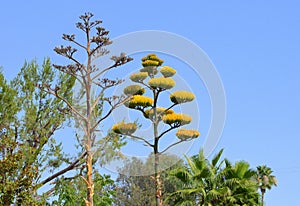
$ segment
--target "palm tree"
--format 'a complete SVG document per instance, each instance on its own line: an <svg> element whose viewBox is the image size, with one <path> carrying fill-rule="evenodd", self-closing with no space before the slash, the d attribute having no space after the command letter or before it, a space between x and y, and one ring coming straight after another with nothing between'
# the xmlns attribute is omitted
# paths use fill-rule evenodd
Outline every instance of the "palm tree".
<svg viewBox="0 0 300 206"><path fill-rule="evenodd" d="M187 163L185 167L178 168L170 172L170 175L175 177L180 180L182 184L180 189L170 195L168 199L173 198L171 199L175 200L176 205L183 205L187 206L200 205L210 206L211 205L217 205L221 197L222 197L228 192L222 188L218 182L222 179L219 175L221 170L221 166L223 161L219 161L223 152L223 148L210 162L205 158L203 150L200 150L199 155L192 156L191 158L186 157Z"/></svg>
<svg viewBox="0 0 300 206"><path fill-rule="evenodd" d="M259 185L259 188L261 192L262 200L262 206L263 206L264 202L264 196L267 189L269 189L270 190L274 185L277 186L277 180L275 176L271 175L273 172L270 168L265 165L262 165L257 167L257 181Z"/></svg>
<svg viewBox="0 0 300 206"><path fill-rule="evenodd" d="M170 172L170 176L174 176L182 182L182 187L168 197L175 201L177 205L193 206L196 205L205 206L242 205L259 205L259 195L257 191L257 183L255 179L256 172L250 168L249 164L243 161L237 162L233 165L226 159L220 160L223 150L222 150L210 161L204 157L203 149L198 153L200 154L187 159L188 164L184 167L178 168Z"/></svg>
<svg viewBox="0 0 300 206"><path fill-rule="evenodd" d="M228 205L259 205L259 195L257 191L257 182L255 181L256 171L250 168L249 162L241 161L236 162L233 166L226 158L225 163L226 165L223 171L222 170L224 181L222 186L227 188L232 193L224 198L223 204Z"/></svg>

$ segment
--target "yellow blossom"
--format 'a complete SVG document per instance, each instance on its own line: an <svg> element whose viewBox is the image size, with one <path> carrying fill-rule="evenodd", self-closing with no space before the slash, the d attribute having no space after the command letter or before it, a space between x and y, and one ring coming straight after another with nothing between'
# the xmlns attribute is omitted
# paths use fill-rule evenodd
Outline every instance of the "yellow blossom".
<svg viewBox="0 0 300 206"><path fill-rule="evenodd" d="M175 85L175 81L171 78L159 77L157 78L153 78L148 81L148 84L153 88L159 88L164 90L166 89L170 89L174 87Z"/></svg>
<svg viewBox="0 0 300 206"><path fill-rule="evenodd" d="M131 85L126 87L125 86L124 91L123 89L124 94L129 95L140 95L144 94L146 90L142 87L139 85Z"/></svg>
<svg viewBox="0 0 300 206"><path fill-rule="evenodd" d="M163 116L162 119L164 123L169 124L178 124L182 125L189 124L192 120L193 119L189 116L184 114L171 113L173 114L168 114Z"/></svg>
<svg viewBox="0 0 300 206"><path fill-rule="evenodd" d="M192 101L195 97L193 93L192 92L184 91L175 91L174 93L170 95L170 98L173 103L179 104L188 102Z"/></svg>
<svg viewBox="0 0 300 206"><path fill-rule="evenodd" d="M138 95L134 95L130 101L126 103L125 102L125 106L128 106L130 108L135 108L140 106L141 107L148 107L152 106L153 102L153 99L149 97Z"/></svg>
<svg viewBox="0 0 300 206"><path fill-rule="evenodd" d="M156 107L157 118L158 116L158 121L159 121L163 118L161 117L167 114L171 114L175 112L174 111L170 109L166 111L166 108L164 108L158 107L157 109ZM145 111L145 117L151 119L153 119L154 114L154 110L153 109L149 109Z"/></svg>
<svg viewBox="0 0 300 206"><path fill-rule="evenodd" d="M157 65L151 65L154 66L158 66L162 65L163 61L163 60L156 56L156 54L148 54L148 55L142 58L142 62L143 66L145 65L143 63L147 62L147 60L149 60L157 62ZM149 64L148 66L150 66Z"/></svg>
<svg viewBox="0 0 300 206"><path fill-rule="evenodd" d="M180 129L176 132L176 135L179 139L184 140L196 138L200 136L200 133L196 130Z"/></svg>
<svg viewBox="0 0 300 206"><path fill-rule="evenodd" d="M164 77L169 77L173 76L176 72L176 70L168 66L165 66L161 68L160 71Z"/></svg>
<svg viewBox="0 0 300 206"><path fill-rule="evenodd" d="M142 62L143 67L154 66L159 66L159 62L158 61L150 60L146 60Z"/></svg>
<svg viewBox="0 0 300 206"><path fill-rule="evenodd" d="M130 76L130 79L134 82L141 82L147 78L148 77L148 73L146 72L138 72L140 73L135 73Z"/></svg>
<svg viewBox="0 0 300 206"><path fill-rule="evenodd" d="M134 123L128 123L120 122L122 123L118 123L114 125L113 125L112 129L115 133L120 134L128 135L132 134L136 131L137 127L138 126Z"/></svg>

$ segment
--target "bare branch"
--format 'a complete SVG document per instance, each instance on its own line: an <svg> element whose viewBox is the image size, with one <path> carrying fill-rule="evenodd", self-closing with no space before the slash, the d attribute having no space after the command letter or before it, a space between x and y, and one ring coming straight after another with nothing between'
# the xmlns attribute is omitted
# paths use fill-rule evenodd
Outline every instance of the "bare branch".
<svg viewBox="0 0 300 206"><path fill-rule="evenodd" d="M58 94L58 90L61 88L58 86L57 86L53 89L49 87L52 85L48 84L44 84L42 85L36 85L42 90L48 92L48 93L53 95L60 99L65 103L67 104L67 105L71 110L73 112L83 119L83 120L87 121L86 117L81 114L77 109L75 109L70 102ZM46 90L44 89L45 87L46 89Z"/></svg>
<svg viewBox="0 0 300 206"><path fill-rule="evenodd" d="M129 137L143 141L148 145L151 147L154 147L154 145L152 144L144 138L136 136L131 134L127 134L126 136L130 136Z"/></svg>
<svg viewBox="0 0 300 206"><path fill-rule="evenodd" d="M99 79L99 82L92 82L95 84L105 90L111 87L116 86L122 83L124 80L117 79L115 80L111 80L107 78L102 78L104 79Z"/></svg>
<svg viewBox="0 0 300 206"><path fill-rule="evenodd" d="M160 119L165 113L171 109L176 105L178 104L173 103L175 104L173 104L169 107L159 114L157 118Z"/></svg>
<svg viewBox="0 0 300 206"><path fill-rule="evenodd" d="M128 100L128 96L126 99L124 96L111 96L113 97L105 98L102 100L108 102L111 107L109 111L93 125L91 130L94 131L97 126L112 113L113 110L124 103L124 102Z"/></svg>
<svg viewBox="0 0 300 206"><path fill-rule="evenodd" d="M47 178L39 183L40 186L44 185L49 182L61 175L73 169L78 166L78 162L79 164L80 162L87 154L87 152L82 153L72 164L71 164L67 167L61 170Z"/></svg>
<svg viewBox="0 0 300 206"><path fill-rule="evenodd" d="M64 39L64 40L72 42L82 48L86 50L87 48L81 44L76 41L75 40L75 35L73 34L69 35L65 34L64 33L62 38Z"/></svg>
<svg viewBox="0 0 300 206"><path fill-rule="evenodd" d="M97 74L91 79L94 80L109 70L116 67L120 66L129 62L133 60L133 58L126 56L126 54L125 53L121 53L119 57L115 56L112 56L111 59L116 62L112 65L106 68Z"/></svg>
<svg viewBox="0 0 300 206"><path fill-rule="evenodd" d="M170 145L162 151L158 153L161 154L162 154L172 147L182 142L186 141L188 140L180 140Z"/></svg>
<svg viewBox="0 0 300 206"><path fill-rule="evenodd" d="M81 79L83 77L80 75L76 74L76 72L80 70L79 67L82 68L82 65L78 66L80 65L75 65L69 64L71 65L64 66L53 64L53 67L59 70L60 71L65 73L71 75L76 78L77 82L78 80L82 86L83 84L83 83Z"/></svg>
<svg viewBox="0 0 300 206"><path fill-rule="evenodd" d="M103 74L107 71L117 66L116 65L116 64L113 65L108 67L103 70L97 74L91 79L94 80Z"/></svg>
<svg viewBox="0 0 300 206"><path fill-rule="evenodd" d="M172 130L177 128L181 126L180 124L172 126L170 124L171 127L160 134L157 138L159 139L165 134Z"/></svg>
<svg viewBox="0 0 300 206"><path fill-rule="evenodd" d="M148 88L148 89L153 90L153 88L141 81L142 82L137 82L140 83Z"/></svg>

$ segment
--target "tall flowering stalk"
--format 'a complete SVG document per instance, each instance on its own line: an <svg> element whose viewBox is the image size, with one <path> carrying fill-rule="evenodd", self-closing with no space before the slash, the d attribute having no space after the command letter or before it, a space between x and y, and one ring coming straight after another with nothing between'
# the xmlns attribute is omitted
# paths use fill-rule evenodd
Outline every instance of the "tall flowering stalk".
<svg viewBox="0 0 300 206"><path fill-rule="evenodd" d="M109 31L99 25L103 22L98 20L92 21L93 13L86 13L80 17L81 21L76 23L76 27L84 32L85 42L81 43L76 39L74 34L63 34L62 38L75 46L59 46L54 48L55 52L71 61L71 63L67 65L53 65L56 69L69 75L81 85L82 95L83 108L79 108L71 100L67 99L60 95L61 85L57 85L53 88L50 84L39 85L39 87L61 100L67 105L70 112L76 119L81 128L84 133L84 137L82 141L82 146L85 150L75 163L71 165L74 169L79 161L85 160L86 177L81 176L86 184L87 192L85 203L88 206L93 206L94 185L93 176L93 163L95 159L93 156L96 152L92 148L96 146L96 133L100 124L111 114L113 110L124 102L126 98L125 96L117 96L105 97L105 93L109 88L114 87L122 82L121 80L111 80L102 76L110 70L125 64L133 59L122 53L118 56L111 56L112 63L109 67L102 69L98 68L93 62L93 60L109 53L109 51L105 47L113 42L108 38ZM82 63L76 56L78 47L85 54L87 59L86 63ZM94 95L92 90L93 86L97 86L100 91ZM108 110L104 109L104 104L108 105ZM53 176L55 177L61 174L55 174ZM105 142L102 146L106 146Z"/></svg>
<svg viewBox="0 0 300 206"><path fill-rule="evenodd" d="M146 138L137 136L133 134L137 128L132 125L133 123L128 123L122 122L114 125L113 130L115 133L122 134L143 142L153 149L154 157L154 176L156 188L155 199L156 197L156 206L163 206L162 191L162 181L159 169L159 156L177 144L197 138L200 134L197 130L179 129L176 134L179 140L172 144L166 146L160 150L159 142L166 134L175 129L188 124L192 121L191 117L185 114L180 114L176 113L171 109L177 105L193 101L195 97L193 93L188 91L175 91L170 96L171 105L167 108L158 107L158 99L160 94L165 91L172 89L176 83L171 77L176 74L176 70L168 66L162 66L163 62L161 59L154 54L150 54L143 58L142 59L142 64L143 68L137 73L131 74L130 80L138 84L128 86L124 90L125 95L131 96L131 100L125 103L128 108L140 111L144 117L152 122L153 130L153 137L152 141L148 141ZM169 124L169 128L163 131L158 131L158 127L160 123ZM147 89L152 92L152 97L143 96Z"/></svg>

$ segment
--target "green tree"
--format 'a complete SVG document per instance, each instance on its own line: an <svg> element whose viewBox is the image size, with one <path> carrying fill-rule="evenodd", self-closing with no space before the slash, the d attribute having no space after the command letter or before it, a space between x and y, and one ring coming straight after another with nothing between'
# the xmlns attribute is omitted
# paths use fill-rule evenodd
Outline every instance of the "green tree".
<svg viewBox="0 0 300 206"><path fill-rule="evenodd" d="M93 60L109 53L105 47L112 43L108 36L108 31L99 25L103 22L98 20L92 21L93 14L89 13L86 13L80 17L81 21L76 23L76 27L84 32L86 42L81 43L75 39L75 35L63 34L63 39L73 44L78 48L82 50L87 59L86 64L82 63L76 56L77 49L71 46L59 46L54 49L55 52L71 61L71 63L65 66L57 65L53 65L56 69L67 74L71 77L75 78L80 87L79 101L79 105L72 101L63 97L60 93L60 89L64 86L64 83L58 84L54 87L48 84L41 84L40 87L64 102L67 106L72 115L76 118L77 122L84 134L80 141L84 150L86 172L86 176L83 178L86 184L86 195L85 202L87 206L93 206L93 201L94 189L93 174L94 154L98 152L94 148L99 147L103 150L102 146L97 145L97 135L98 127L112 112L115 108L122 104L125 98L124 96L116 96L106 97L106 91L122 82L122 80L111 80L103 76L108 71L124 64L132 60L132 58L128 57L123 53L118 56L112 56L111 59L113 61L112 65L104 69L99 68ZM96 94L94 94L92 87L96 86L101 90Z"/></svg>
<svg viewBox="0 0 300 206"><path fill-rule="evenodd" d="M114 190L116 190L115 205L122 206L129 206L133 205L138 206L152 206L156 205L156 201L153 197L153 193L155 193L155 187L153 187L154 181L153 177L149 177L148 175L140 175L143 174L147 174L147 172L152 170L153 164L153 157L150 155L145 162L139 159L134 157L130 160L127 160L126 164L118 170L119 174L115 182L115 186ZM162 155L160 159L162 165L163 164L169 165L169 163L175 161L178 163L171 167L161 172L161 177L165 180L162 185L163 197L166 197L167 195L176 191L177 184L179 183L175 178L169 177L167 171L173 169L182 165L182 161L175 156L167 155ZM163 203L166 205L174 205L172 201Z"/></svg>
<svg viewBox="0 0 300 206"><path fill-rule="evenodd" d="M157 206L161 206L163 202L162 197L162 180L159 169L160 165L159 159L160 155L164 153L172 147L180 143L196 138L200 135L197 130L179 129L176 134L179 140L174 143L169 145L162 149L159 149L164 146L159 144L160 140L169 132L184 125L188 124L193 120L189 115L176 113L172 109L174 106L192 101L195 95L191 92L185 91L175 91L170 96L171 104L168 108L159 107L158 102L160 94L174 87L176 82L171 78L176 72L176 70L168 66L162 66L163 62L161 59L154 54L150 54L143 58L142 59L142 64L143 68L137 73L131 75L130 77L131 81L138 83L127 87L124 89L124 93L128 96L133 96L128 102L124 103L128 108L140 111L146 119L151 121L153 128L153 142L149 142L146 138L137 136L132 134L137 130L137 123L127 123L123 122L113 125L113 131L119 134L125 135L137 140L143 141L147 146L151 147L154 155L154 175L156 188L155 197ZM164 131L159 132L159 124L162 123L169 125L169 128ZM147 89L151 92L152 97L143 96ZM146 81L147 77L150 80Z"/></svg>
<svg viewBox="0 0 300 206"><path fill-rule="evenodd" d="M249 162L241 161L236 162L233 166L227 159L226 161L226 165L222 172L224 179L223 185L230 190L230 195L226 195L223 203L237 205L260 205L259 200L259 194L257 191L257 183L255 180L256 171L250 168Z"/></svg>
<svg viewBox="0 0 300 206"><path fill-rule="evenodd" d="M71 97L71 89L74 83L74 79L63 75L55 74L52 70L50 60L46 59L41 69L36 62L26 63L19 73L17 77L8 84L1 72L0 77L0 117L0 128L2 131L0 135L0 200L0 205L9 205L13 204L18 205L36 205L43 204L42 198L37 194L37 190L46 184L54 181L56 177L48 174L57 169L63 164L72 161L63 154L61 144L56 142L54 136L54 132L62 128L68 117L66 109L63 102L52 97L48 94L36 88L36 84L42 84L45 82L51 82L60 81L65 83L60 91L60 95L67 99ZM58 172L62 174L75 168L73 167L67 167ZM48 175L47 180L43 180L45 174Z"/></svg>
<svg viewBox="0 0 300 206"><path fill-rule="evenodd" d="M259 205L259 195L257 191L257 185L254 179L255 175L255 171L250 169L248 163L242 161L236 162L233 166L227 159L220 160L223 150L222 150L210 161L206 159L202 149L198 155L192 156L191 158L187 158L187 165L184 167L178 168L170 172L170 174L179 179L182 183L182 188L180 188L169 196L168 199L175 199L175 205L184 205L188 206L199 205L203 206L234 205Z"/></svg>
<svg viewBox="0 0 300 206"><path fill-rule="evenodd" d="M272 186L277 186L277 180L275 176L271 174L274 172L269 167L265 166L267 165L257 166L257 183L258 181L260 191L262 196L262 200L261 201L262 205L264 205L264 197L267 189L271 190Z"/></svg>
<svg viewBox="0 0 300 206"><path fill-rule="evenodd" d="M85 182L81 178L75 177L73 178L61 178L56 185L56 189L54 195L58 195L58 199L52 202L51 205L56 206L64 205L67 206L71 206L76 205L81 206L85 205L84 199L86 195L85 190ZM95 205L100 206L105 206L113 204L113 197L117 194L113 189L114 181L107 175L101 175L97 172L93 174L94 179L95 191L94 189L95 194L93 197L93 201Z"/></svg>

